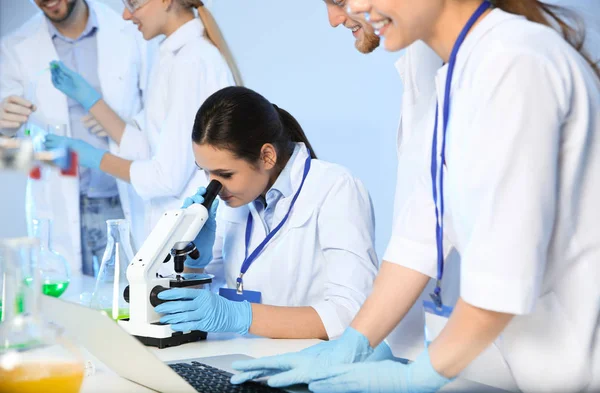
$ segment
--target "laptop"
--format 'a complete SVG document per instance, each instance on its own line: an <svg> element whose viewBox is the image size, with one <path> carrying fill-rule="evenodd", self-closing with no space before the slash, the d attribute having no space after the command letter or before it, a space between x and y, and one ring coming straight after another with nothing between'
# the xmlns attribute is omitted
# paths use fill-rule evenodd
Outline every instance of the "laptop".
<svg viewBox="0 0 600 393"><path fill-rule="evenodd" d="M252 359L252 357L241 354L236 354L163 362L137 340L111 319L96 310L71 302L47 296L41 296L41 308L47 318L65 329L69 336L74 338L93 355L120 376L130 381L159 392L188 393L204 392L245 393L259 393L308 392L307 385L283 389L271 388L263 382L251 382L240 385L231 385L228 380L235 371L230 367L234 361Z"/></svg>
<svg viewBox="0 0 600 393"><path fill-rule="evenodd" d="M47 296L41 296L41 307L46 317L64 328L69 335L74 338L92 354L121 377L155 391L174 393L218 392L231 393L257 393L308 392L307 385L301 385L283 389L271 388L263 382L251 382L240 385L229 384L229 378L236 372L230 367L234 361L252 359L252 357L241 354L236 354L163 362L135 338L124 330L110 318L95 310L67 301ZM442 392L507 393L504 390L462 379L443 387Z"/></svg>

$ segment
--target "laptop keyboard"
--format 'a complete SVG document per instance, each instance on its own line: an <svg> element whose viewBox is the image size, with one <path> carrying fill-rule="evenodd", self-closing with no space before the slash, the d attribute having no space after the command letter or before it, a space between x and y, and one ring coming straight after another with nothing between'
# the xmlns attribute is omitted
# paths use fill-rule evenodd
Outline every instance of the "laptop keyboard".
<svg viewBox="0 0 600 393"><path fill-rule="evenodd" d="M241 385L234 385L230 383L230 378L232 374L205 364L194 361L190 363L177 363L169 365L175 372L183 378L200 393L263 393L267 393L284 392L284 390L274 388L254 382L248 382Z"/></svg>

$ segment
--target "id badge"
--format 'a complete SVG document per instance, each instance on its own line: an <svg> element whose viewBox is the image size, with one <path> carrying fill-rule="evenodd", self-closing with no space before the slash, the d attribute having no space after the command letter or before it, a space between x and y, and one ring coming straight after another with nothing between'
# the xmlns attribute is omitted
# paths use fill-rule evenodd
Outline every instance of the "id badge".
<svg viewBox="0 0 600 393"><path fill-rule="evenodd" d="M424 329L425 347L428 347L431 343L439 334L445 326L449 317L453 310L453 308L448 306L443 305L439 308L431 301L423 301L424 317Z"/></svg>
<svg viewBox="0 0 600 393"><path fill-rule="evenodd" d="M260 304L262 301L262 296L261 292L254 291L248 290L243 290L242 294L238 294L237 289L225 288L219 288L219 295L229 300L234 301L240 302L245 300L251 303L255 303Z"/></svg>

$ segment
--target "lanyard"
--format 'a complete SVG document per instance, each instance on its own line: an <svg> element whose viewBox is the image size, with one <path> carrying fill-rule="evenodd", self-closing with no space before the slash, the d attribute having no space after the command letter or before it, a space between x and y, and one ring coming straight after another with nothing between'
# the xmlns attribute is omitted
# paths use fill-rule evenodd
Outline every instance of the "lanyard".
<svg viewBox="0 0 600 393"><path fill-rule="evenodd" d="M245 259L241 267L240 274L236 281L236 285L237 293L240 294L243 292L243 276L251 265L269 242L277 233L282 227L288 219L299 195L309 172L311 164L311 155L309 150L307 159L306 157L303 175L300 185L290 204L289 210L288 211L282 220L266 237L253 251L248 257L248 250L253 224L253 218L251 212L248 215L245 236Z"/></svg>
<svg viewBox="0 0 600 393"><path fill-rule="evenodd" d="M437 174L438 170L437 149L437 136L438 122L439 104L436 102L436 109L435 120L432 144L431 161L431 173L433 196L435 206L436 224L437 268L437 279L435 291L430 295L435 304L438 308L442 308L441 287L441 282L443 275L443 265L444 261L443 250L443 232L444 200L444 174L443 167L445 159L446 134L450 111L450 95L453 73L458 52L468 33L473 26L486 10L492 5L486 0L478 8L470 18L463 28L454 45L449 59L444 98L443 113L442 144L441 148L439 186L440 206L440 210L438 213L438 183Z"/></svg>

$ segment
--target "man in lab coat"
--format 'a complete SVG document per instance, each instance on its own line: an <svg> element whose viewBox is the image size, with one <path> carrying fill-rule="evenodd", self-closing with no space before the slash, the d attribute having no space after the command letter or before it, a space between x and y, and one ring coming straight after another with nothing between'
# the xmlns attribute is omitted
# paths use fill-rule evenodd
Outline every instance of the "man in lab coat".
<svg viewBox="0 0 600 393"><path fill-rule="evenodd" d="M398 157L397 180L394 204L394 218L398 215L403 202L411 196L411 184L419 179L420 174L415 168L423 167L423 162L417 163L430 157L426 149L430 144L431 133L418 132L428 126L432 132L433 125L423 124L428 122L428 113L435 104L435 91L434 78L436 72L442 64L441 59L423 43L416 43L405 51L402 57L395 64L403 83L402 114L397 136L397 147ZM421 302L417 302L418 306L413 307L402 321L386 340L391 348L395 356L413 360L424 348L424 329ZM347 15L344 2L335 0L325 0L329 22L333 28L342 25L351 30L355 38L355 47L362 53L371 53L379 46L380 40L371 25L358 15ZM458 274L456 257L447 268L444 283L444 301L454 305L458 296ZM394 252L393 241L391 241L383 259L392 262L402 260L402 256ZM427 300L435 285L433 280L423 293L422 298ZM405 147L410 140L410 148Z"/></svg>
<svg viewBox="0 0 600 393"><path fill-rule="evenodd" d="M23 134L25 128L32 136L43 135L46 130L82 139L96 147L109 149L118 155L118 147L110 141L83 107L54 88L47 68L52 60L59 60L85 77L103 96L106 101L125 119L130 119L141 110L150 54L147 44L133 25L123 20L120 15L105 5L91 0L32 0L41 11L10 35L2 38L0 52L0 132L6 136ZM91 275L97 270L106 246L106 219L126 218L130 223L135 246L139 247L141 239L136 236L143 217L142 204L130 186L96 170L80 168L78 178L61 177L57 171L46 171L40 181L28 181L26 206L28 223L34 218L49 218L53 224L53 248L67 259L73 273Z"/></svg>
<svg viewBox="0 0 600 393"><path fill-rule="evenodd" d="M335 28L341 25L351 30L352 33L355 38L355 46L358 51L364 54L372 53L379 45L381 39L374 32L373 27L362 18L351 18L344 9L343 1L337 0L325 0L330 25Z"/></svg>

